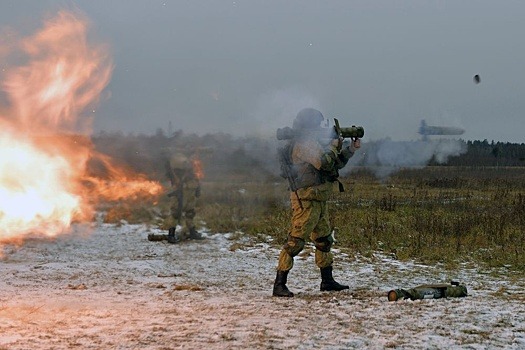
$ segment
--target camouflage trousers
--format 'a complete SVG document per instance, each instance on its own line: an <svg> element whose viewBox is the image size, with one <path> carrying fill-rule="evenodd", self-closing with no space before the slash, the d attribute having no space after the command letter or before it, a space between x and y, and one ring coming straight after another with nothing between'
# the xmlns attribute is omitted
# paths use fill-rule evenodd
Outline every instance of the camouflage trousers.
<svg viewBox="0 0 525 350"><path fill-rule="evenodd" d="M292 269L294 258L304 247L304 241L308 238L316 245L315 255L315 263L320 268L331 266L333 261L333 256L330 250L332 240L330 223L329 222L327 201L303 200L299 200L291 196L292 214L292 226L288 237L288 241L280 252L277 270L286 271Z"/></svg>
<svg viewBox="0 0 525 350"><path fill-rule="evenodd" d="M170 208L171 215L177 224L182 226L182 229L180 233L180 239L188 239L190 235L191 230L195 230L194 218L196 214L196 207L197 203L196 188L183 188L182 192L182 196L174 196Z"/></svg>

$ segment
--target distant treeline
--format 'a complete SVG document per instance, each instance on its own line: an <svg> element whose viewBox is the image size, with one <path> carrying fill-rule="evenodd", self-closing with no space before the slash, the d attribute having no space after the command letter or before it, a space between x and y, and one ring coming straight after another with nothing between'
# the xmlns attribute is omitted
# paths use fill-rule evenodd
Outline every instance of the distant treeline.
<svg viewBox="0 0 525 350"><path fill-rule="evenodd" d="M446 163L441 165L458 166L525 166L525 143L519 143L499 142L483 140L484 141L461 141L466 143L467 147L467 152L458 156L450 157ZM432 159L429 165L437 165L435 161Z"/></svg>
<svg viewBox="0 0 525 350"><path fill-rule="evenodd" d="M145 174L154 179L165 181L165 165L170 154L178 150L189 156L197 157L201 159L207 179L217 180L227 175L229 179L237 175L240 179L248 177L269 180L278 178L279 168L276 153L278 145L277 140L252 137L237 137L224 133L218 133L202 135L190 134L178 131L169 136L159 129L155 135L112 133L101 132L91 137L97 150L132 168L137 172ZM449 157L446 163L440 163L433 159L429 160L428 165L444 166L525 166L525 144L484 141L458 141L466 144L466 151L460 155ZM354 165L365 165L358 162Z"/></svg>
<svg viewBox="0 0 525 350"><path fill-rule="evenodd" d="M166 181L166 163L173 152L182 152L187 156L199 159L203 164L206 179L217 180L226 175L230 178L236 176L243 178L260 178L265 180L275 178L279 167L276 156L276 143L271 140L266 140L258 138L237 138L225 133L206 134L201 136L194 134L186 134L179 130L169 137L160 129L155 135L112 133L101 132L92 137L96 150L110 156L116 161L132 168L137 172L148 175L150 178L162 181Z"/></svg>

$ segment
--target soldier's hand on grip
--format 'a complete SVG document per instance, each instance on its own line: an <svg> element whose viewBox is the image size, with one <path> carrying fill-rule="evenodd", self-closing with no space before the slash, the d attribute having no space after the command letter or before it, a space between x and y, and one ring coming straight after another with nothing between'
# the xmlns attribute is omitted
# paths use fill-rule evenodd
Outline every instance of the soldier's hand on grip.
<svg viewBox="0 0 525 350"><path fill-rule="evenodd" d="M355 138L357 139L353 139L351 144L350 146L352 151L354 151L360 148L361 146L361 142L359 138Z"/></svg>
<svg viewBox="0 0 525 350"><path fill-rule="evenodd" d="M342 145L342 149L347 149L352 153L353 153L362 146L361 145L360 139L356 138L356 139L349 140L345 140Z"/></svg>

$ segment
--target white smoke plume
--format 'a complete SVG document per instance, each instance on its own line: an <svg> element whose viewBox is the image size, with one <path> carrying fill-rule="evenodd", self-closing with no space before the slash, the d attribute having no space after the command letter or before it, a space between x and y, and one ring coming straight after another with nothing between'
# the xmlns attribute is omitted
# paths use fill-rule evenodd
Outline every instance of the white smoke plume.
<svg viewBox="0 0 525 350"><path fill-rule="evenodd" d="M389 139L385 139L364 144L363 148L357 152L362 153L353 162L357 161L362 165L370 168L378 179L384 180L390 175L403 168L417 168L426 166L432 159L441 164L445 164L450 157L460 155L466 152L467 148L465 143L459 140L449 139L443 139L423 141L393 141Z"/></svg>
<svg viewBox="0 0 525 350"><path fill-rule="evenodd" d="M299 87L288 87L283 89L273 90L264 94L259 98L251 119L256 121L258 134L262 135L275 137L276 129L292 125L294 119L299 111L305 108L315 108L322 111L319 101L308 92Z"/></svg>

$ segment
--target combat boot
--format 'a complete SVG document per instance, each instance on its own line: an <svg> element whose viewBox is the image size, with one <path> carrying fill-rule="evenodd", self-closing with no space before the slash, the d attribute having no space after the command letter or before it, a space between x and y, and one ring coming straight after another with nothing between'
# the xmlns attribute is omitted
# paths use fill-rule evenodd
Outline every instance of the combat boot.
<svg viewBox="0 0 525 350"><path fill-rule="evenodd" d="M176 228L174 227L170 227L168 231L168 235L167 240L169 243L178 243L180 240L180 238L176 231Z"/></svg>
<svg viewBox="0 0 525 350"><path fill-rule="evenodd" d="M189 232L189 238L195 240L201 240L206 239L194 228L196 227L190 227Z"/></svg>
<svg viewBox="0 0 525 350"><path fill-rule="evenodd" d="M320 290L323 291L339 291L347 289L350 287L346 285L342 285L335 281L332 275L332 270L333 270L332 266L328 266L320 269L321 273L322 280L320 286Z"/></svg>
<svg viewBox="0 0 525 350"><path fill-rule="evenodd" d="M273 296L280 297L293 297L294 295L287 287L286 285L287 281L287 276L289 272L290 271L280 271L278 270L274 284L273 291Z"/></svg>

